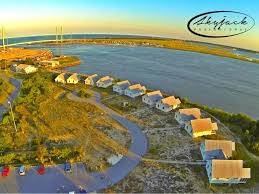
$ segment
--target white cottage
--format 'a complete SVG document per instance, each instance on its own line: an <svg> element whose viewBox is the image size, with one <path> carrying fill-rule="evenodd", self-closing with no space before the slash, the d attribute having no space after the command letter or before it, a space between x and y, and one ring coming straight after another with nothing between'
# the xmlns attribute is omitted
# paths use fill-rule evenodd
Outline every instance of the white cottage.
<svg viewBox="0 0 259 194"><path fill-rule="evenodd" d="M76 84L80 81L80 78L77 73L72 74L67 80L67 83Z"/></svg>
<svg viewBox="0 0 259 194"><path fill-rule="evenodd" d="M84 81L86 85L89 85L94 86L98 80L99 78L100 77L96 74L94 74L89 76L84 80L86 81Z"/></svg>
<svg viewBox="0 0 259 194"><path fill-rule="evenodd" d="M139 84L134 84L136 85L132 85L128 87L125 91L125 95L130 97L132 98L136 98L134 97L140 96L146 93L146 89L145 86L143 86Z"/></svg>
<svg viewBox="0 0 259 194"><path fill-rule="evenodd" d="M96 82L97 87L106 88L112 85L113 83L113 78L110 77L110 76L107 76L103 77Z"/></svg>
<svg viewBox="0 0 259 194"><path fill-rule="evenodd" d="M146 94L143 96L142 97L142 102L143 102L151 106L157 105L155 104L162 99L163 99L163 96L161 92L159 91L161 90L157 90L157 91L150 92Z"/></svg>
<svg viewBox="0 0 259 194"><path fill-rule="evenodd" d="M209 118L205 118L203 119L199 119L191 120L191 121L186 123L184 129L194 138L202 136L210 135L215 134L218 129L217 123L212 123L211 119Z"/></svg>
<svg viewBox="0 0 259 194"><path fill-rule="evenodd" d="M16 72L19 72L28 74L33 73L37 71L37 68L31 65L24 64L20 64L16 66Z"/></svg>
<svg viewBox="0 0 259 194"><path fill-rule="evenodd" d="M59 74L55 79L55 82L61 83L65 84L66 82L66 78L67 80L68 75L64 73Z"/></svg>
<svg viewBox="0 0 259 194"><path fill-rule="evenodd" d="M180 99L178 98L173 97L175 96L170 96L165 98L164 98L157 102L156 104L156 108L163 111L164 112L168 112L172 110L178 108L181 103Z"/></svg>
<svg viewBox="0 0 259 194"><path fill-rule="evenodd" d="M127 80L123 81L121 81L116 83L113 87L113 91L116 92L121 95L125 93L123 92L130 86L130 82Z"/></svg>
<svg viewBox="0 0 259 194"><path fill-rule="evenodd" d="M195 119L200 119L201 115L201 113L200 109L196 108L189 108L185 109L179 109L175 114L175 118L177 122L181 125L184 125L185 123Z"/></svg>

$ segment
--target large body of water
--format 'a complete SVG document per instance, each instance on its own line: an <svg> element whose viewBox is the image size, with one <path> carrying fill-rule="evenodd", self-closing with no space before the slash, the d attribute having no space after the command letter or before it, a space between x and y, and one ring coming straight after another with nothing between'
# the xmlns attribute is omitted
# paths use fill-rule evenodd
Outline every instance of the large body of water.
<svg viewBox="0 0 259 194"><path fill-rule="evenodd" d="M170 94L177 95L191 99L192 101L219 108L231 112L238 112L245 113L257 119L259 118L259 64L221 57L191 52L180 51L160 48L142 47L114 46L80 45L64 45L61 52L59 47L45 45L32 45L31 47L50 49L56 54L75 55L81 58L81 65L69 68L67 70L83 73L97 73L103 75L109 75L124 79L128 79L133 83L141 83L152 89L159 89Z"/></svg>

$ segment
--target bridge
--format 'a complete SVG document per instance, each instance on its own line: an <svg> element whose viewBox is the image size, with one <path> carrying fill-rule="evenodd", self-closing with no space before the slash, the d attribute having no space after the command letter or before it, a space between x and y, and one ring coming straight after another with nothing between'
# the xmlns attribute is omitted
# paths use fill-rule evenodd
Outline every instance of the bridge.
<svg viewBox="0 0 259 194"><path fill-rule="evenodd" d="M2 38L2 45L0 45L0 49L1 48L5 49L6 47L10 47L18 45L34 44L41 43L50 43L48 42L58 43L62 44L63 42L63 29L62 25L59 29L59 27L56 27L56 32L55 39L47 40L39 40L29 41L14 43L9 44L7 43L8 39L5 35L6 35L6 31L4 27L3 26L1 30Z"/></svg>

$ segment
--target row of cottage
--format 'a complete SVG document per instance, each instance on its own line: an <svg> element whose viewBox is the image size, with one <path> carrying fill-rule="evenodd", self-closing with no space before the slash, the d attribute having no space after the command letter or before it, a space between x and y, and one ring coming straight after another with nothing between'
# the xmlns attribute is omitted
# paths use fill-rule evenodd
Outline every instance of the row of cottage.
<svg viewBox="0 0 259 194"><path fill-rule="evenodd" d="M171 96L164 98L161 92L159 91L155 91L147 93L146 92L146 87L140 84L136 84L132 85L131 84L128 80L117 82L114 86L113 84L114 80L112 77L108 76L101 77L96 74L91 75L86 78L83 81L79 75L75 73L71 75L69 75L66 73L62 73L55 78L55 82L64 83L69 83L76 84L81 81L82 81L87 85L95 86L102 88L107 88L112 85L113 85L113 87L113 91L121 95L125 95L131 97L131 98L135 98L139 96L142 96L142 101L147 104L151 106L156 106L156 108L161 110L165 112L168 112L176 108L180 105L181 101L173 96Z"/></svg>
<svg viewBox="0 0 259 194"><path fill-rule="evenodd" d="M206 160L206 169L210 184L211 183L228 183L230 184L245 183L248 178L251 178L250 168L243 168L243 160L227 160L232 157L232 153L235 149L235 142L224 140L205 140L200 147L201 154L204 160ZM142 101L152 107L155 107L161 111L168 112L179 107L181 103L180 99L173 96L165 97L165 99L159 90L146 93L146 87L139 84L132 85L128 80L118 82L113 84L114 80L111 76L100 77L96 74L91 75L82 81L80 76L75 73L69 76L68 74L62 73L56 77L55 81L63 83L71 83L75 84L81 81L88 85L106 88L113 85L113 86L113 91L121 95L125 95L134 98L142 95ZM187 108L185 109L179 109L175 114L175 118L179 125L186 130L188 134L195 138L197 137L215 134L218 129L217 123L213 123L210 118L201 118L201 111L197 108Z"/></svg>
<svg viewBox="0 0 259 194"><path fill-rule="evenodd" d="M203 160L207 161L206 166L207 175L210 183L216 183L214 184L225 183L232 184L245 183L251 176L251 168L243 168L243 160L229 160L232 156L234 150L235 152L235 143L231 141L225 140L206 140L200 145L200 149ZM218 128L217 123L213 123L210 118L201 118L201 113L200 109L196 108L188 108L186 109L179 109L175 114L175 118L182 127L193 137L205 136L208 135L215 134Z"/></svg>

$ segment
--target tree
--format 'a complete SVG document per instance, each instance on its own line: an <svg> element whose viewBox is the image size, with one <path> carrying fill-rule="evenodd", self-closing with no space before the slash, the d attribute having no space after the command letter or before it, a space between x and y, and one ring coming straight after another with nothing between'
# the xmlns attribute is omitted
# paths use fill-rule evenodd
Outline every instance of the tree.
<svg viewBox="0 0 259 194"><path fill-rule="evenodd" d="M47 148L45 146L41 145L39 145L37 149L36 154L39 162L40 160L41 163L45 163L47 161L47 157L49 153L48 152Z"/></svg>

